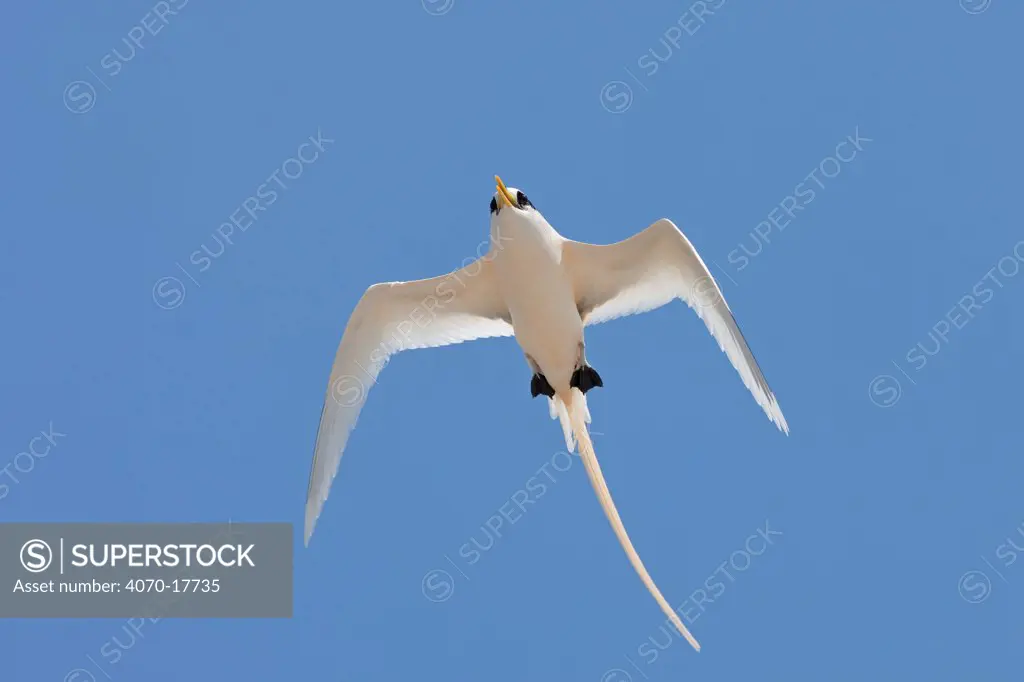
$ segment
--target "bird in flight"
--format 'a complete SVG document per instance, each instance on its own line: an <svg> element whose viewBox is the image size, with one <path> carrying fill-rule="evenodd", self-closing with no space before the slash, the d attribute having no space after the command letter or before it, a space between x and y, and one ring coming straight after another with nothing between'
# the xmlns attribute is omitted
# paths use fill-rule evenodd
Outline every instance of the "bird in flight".
<svg viewBox="0 0 1024 682"><path fill-rule="evenodd" d="M379 283L368 287L351 315L335 357L319 425L305 509L305 542L307 546L338 468L342 454L372 385L391 356L403 350L442 346L482 338L515 336L531 372L531 396L547 396L551 418L559 420L570 453L577 444L589 479L607 517L633 567L668 618L698 652L701 648L656 586L631 543L602 474L586 424L591 421L585 393L604 384L585 356L584 327L657 308L677 299L684 301L703 321L771 422L788 435L788 424L710 271L685 235L669 219L661 219L629 239L610 245L596 245L568 240L559 234L521 191L508 187L495 175L496 191L490 202L490 251L469 265L440 277L415 281Z"/></svg>

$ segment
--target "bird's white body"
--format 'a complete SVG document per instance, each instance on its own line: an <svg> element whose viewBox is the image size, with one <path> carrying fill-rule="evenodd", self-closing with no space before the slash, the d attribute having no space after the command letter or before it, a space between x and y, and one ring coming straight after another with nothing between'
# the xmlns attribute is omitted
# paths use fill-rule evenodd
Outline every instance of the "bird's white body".
<svg viewBox="0 0 1024 682"><path fill-rule="evenodd" d="M440 346L488 337L514 336L534 373L546 381L551 416L560 420L569 451L578 447L590 482L613 529L635 570L669 619L698 651L700 647L656 586L627 535L601 471L586 424L591 420L584 392L603 383L584 358L584 328L589 325L654 309L679 298L698 314L770 420L788 434L787 423L714 278L688 239L671 221L662 218L630 238L612 245L594 245L562 238L521 192L497 180L498 191L491 202L491 248L487 255L448 275L416 281L379 283L368 288L351 315L335 357L320 422L306 502L305 540L308 545L349 437L370 390L390 356L402 350Z"/></svg>
<svg viewBox="0 0 1024 682"><path fill-rule="evenodd" d="M522 212L494 219L491 230L492 244L501 244L501 248L492 250L493 262L499 290L509 311L516 340L526 355L534 361L556 391L568 391L570 378L579 357L579 351L583 338L583 324L578 311L570 277L562 263L564 238L555 231L539 213Z"/></svg>

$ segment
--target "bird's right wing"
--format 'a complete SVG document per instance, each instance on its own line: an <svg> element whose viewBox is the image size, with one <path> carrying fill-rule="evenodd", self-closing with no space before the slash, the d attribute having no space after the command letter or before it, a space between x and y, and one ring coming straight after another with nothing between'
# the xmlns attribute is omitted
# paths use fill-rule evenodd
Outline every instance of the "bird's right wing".
<svg viewBox="0 0 1024 682"><path fill-rule="evenodd" d="M446 275L424 280L375 284L367 289L350 317L334 360L321 417L307 495L305 514L305 541L307 545L326 499L347 441L372 386L392 355L403 350L449 345L479 338L509 336L513 334L509 313L500 294L494 269L492 252L469 265Z"/></svg>
<svg viewBox="0 0 1024 682"><path fill-rule="evenodd" d="M579 311L585 324L589 325L658 308L676 299L681 299L697 313L739 374L744 384L772 422L787 435L789 428L778 402L737 324L720 288L694 247L687 238L670 220L661 219L634 236L612 245L597 245L567 240L563 246L563 261L572 281Z"/></svg>

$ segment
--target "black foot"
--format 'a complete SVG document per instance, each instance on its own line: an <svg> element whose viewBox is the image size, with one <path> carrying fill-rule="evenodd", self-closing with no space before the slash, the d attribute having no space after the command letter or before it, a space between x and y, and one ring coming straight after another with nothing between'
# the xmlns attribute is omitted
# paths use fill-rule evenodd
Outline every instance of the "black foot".
<svg viewBox="0 0 1024 682"><path fill-rule="evenodd" d="M602 387L603 383L601 378L597 372L591 366L585 366L573 372L569 386L579 388L583 394L595 387Z"/></svg>
<svg viewBox="0 0 1024 682"><path fill-rule="evenodd" d="M534 374L531 380L531 394L534 398L542 394L550 398L554 397L555 393L548 381L543 375L538 374Z"/></svg>

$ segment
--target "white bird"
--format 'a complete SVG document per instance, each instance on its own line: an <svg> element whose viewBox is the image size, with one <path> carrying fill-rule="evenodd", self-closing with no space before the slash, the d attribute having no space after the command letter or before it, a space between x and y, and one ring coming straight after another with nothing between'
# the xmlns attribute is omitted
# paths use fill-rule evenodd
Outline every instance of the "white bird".
<svg viewBox="0 0 1024 682"><path fill-rule="evenodd" d="M490 203L490 251L469 265L444 276L417 281L381 283L368 287L351 315L335 357L320 421L305 509L305 542L307 546L336 472L346 444L370 389L391 355L407 349L443 346L486 337L515 336L532 371L531 394L548 396L551 418L559 418L570 453L577 441L585 469L607 517L637 573L669 619L698 652L700 646L659 591L629 539L601 472L586 425L590 420L585 393L603 381L585 359L584 326L654 309L680 298L699 315L769 419L788 435L788 426L777 401L737 325L717 283L687 237L668 219L660 219L635 236L612 245L591 245L562 238L522 192L507 186L495 175L497 190Z"/></svg>

